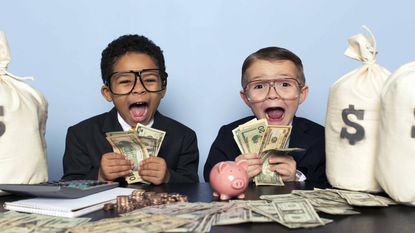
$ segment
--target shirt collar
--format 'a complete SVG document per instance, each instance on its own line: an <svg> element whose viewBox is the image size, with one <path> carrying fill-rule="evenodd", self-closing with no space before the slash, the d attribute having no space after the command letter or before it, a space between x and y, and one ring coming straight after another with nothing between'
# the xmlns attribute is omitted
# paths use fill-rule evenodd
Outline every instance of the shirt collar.
<svg viewBox="0 0 415 233"><path fill-rule="evenodd" d="M132 128L121 116L117 111L117 117L118 121L120 124L123 130L124 131L128 131ZM154 122L154 118L153 117L147 125L144 126L149 127L151 128Z"/></svg>

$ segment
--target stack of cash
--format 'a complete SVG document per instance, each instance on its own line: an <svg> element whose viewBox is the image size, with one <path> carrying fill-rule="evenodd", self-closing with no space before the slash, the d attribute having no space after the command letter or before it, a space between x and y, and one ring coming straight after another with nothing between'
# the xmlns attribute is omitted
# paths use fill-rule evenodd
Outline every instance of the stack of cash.
<svg viewBox="0 0 415 233"><path fill-rule="evenodd" d="M293 190L290 194L270 195L260 195L261 200L231 200L227 202L213 202L209 203L199 202L191 203L181 200L161 202L156 201L160 198L168 198L172 196L165 193L146 192L138 190L128 198L134 198L152 200L152 203L114 218L108 218L88 223L89 218L64 218L30 214L22 214L11 211L0 214L0 228L6 232L209 232L212 226L229 225L252 222L258 223L265 222L275 222L289 228L308 228L322 226L331 222L332 220L320 217L317 212L322 212L333 215L342 215L361 214L354 210L352 206L372 206L383 207L398 204L386 197L360 192L331 189L315 189L313 190ZM126 205L124 200L119 200L119 205Z"/></svg>
<svg viewBox="0 0 415 233"><path fill-rule="evenodd" d="M316 211L334 215L346 215L359 214L359 212L354 210L352 206L362 206L383 207L391 205L395 205L398 204L391 199L386 197L362 192L331 189L317 189L311 190L293 190L291 194L277 195L261 195L259 198L273 202L278 201L286 201L292 199L300 199L298 198L306 199L313 207Z"/></svg>
<svg viewBox="0 0 415 233"><path fill-rule="evenodd" d="M77 226L90 221L90 218L75 218L57 217L42 215L22 213L12 211L8 211L0 214L0 231L3 232L48 232L52 233L57 232L66 232L67 229Z"/></svg>
<svg viewBox="0 0 415 233"><path fill-rule="evenodd" d="M254 177L254 182L258 185L274 185L283 186L284 184L281 177L278 173L270 171L268 159L272 154L276 152L275 149L283 149L285 146L291 132L291 126L279 125L268 125L267 120L265 119L254 119L242 125L240 125L232 131L234 138L242 154L253 153L257 153L262 161L263 161L261 173Z"/></svg>
<svg viewBox="0 0 415 233"><path fill-rule="evenodd" d="M129 184L138 182L147 183L138 175L138 166L140 161L149 157L150 156L157 156L164 138L166 132L151 128L138 123L135 130L126 132L122 131L116 132L110 132L106 133L106 138L112 146L114 152L125 155L128 159L134 162L133 174L125 178Z"/></svg>
<svg viewBox="0 0 415 233"><path fill-rule="evenodd" d="M166 232L170 229L174 229L182 225L189 223L190 221L186 219L173 216L169 216L160 214L149 214L142 212L134 212L133 214L127 215L121 217L111 218L107 218L99 221L87 223L71 229L70 228L69 232L74 233L90 233L94 232L98 233L105 232L131 233L136 232L143 232L149 233L162 232Z"/></svg>

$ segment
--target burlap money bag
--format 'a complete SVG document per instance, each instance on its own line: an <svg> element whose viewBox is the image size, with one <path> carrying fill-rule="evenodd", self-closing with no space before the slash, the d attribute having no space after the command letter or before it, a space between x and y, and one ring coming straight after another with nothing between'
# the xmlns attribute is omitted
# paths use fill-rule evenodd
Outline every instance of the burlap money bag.
<svg viewBox="0 0 415 233"><path fill-rule="evenodd" d="M17 77L7 71L7 66L10 61L10 56L7 41L4 33L0 31L0 183L37 183L47 181L48 177L46 154L45 131L45 127L47 116L47 101L41 94Z"/></svg>
<svg viewBox="0 0 415 233"><path fill-rule="evenodd" d="M401 66L388 80L385 85L381 95L381 109L379 133L379 141L376 173L380 186L396 201L415 205L415 180L414 182L415 155L415 61Z"/></svg>
<svg viewBox="0 0 415 233"><path fill-rule="evenodd" d="M335 82L330 88L329 95L325 127L326 144L326 169L327 177L331 185L338 188L359 191L370 191L374 192L382 190L376 180L374 173L379 119L380 103L380 93L385 81L390 74L388 70L375 63L376 53L377 55L375 37L370 38L362 34L359 34L349 38L349 47L344 54L363 63L361 67L346 74Z"/></svg>

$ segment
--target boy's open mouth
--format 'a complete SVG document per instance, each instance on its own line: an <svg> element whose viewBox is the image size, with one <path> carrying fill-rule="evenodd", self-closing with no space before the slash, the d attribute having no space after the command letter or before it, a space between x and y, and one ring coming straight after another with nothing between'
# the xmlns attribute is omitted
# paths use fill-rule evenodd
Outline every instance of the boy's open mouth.
<svg viewBox="0 0 415 233"><path fill-rule="evenodd" d="M129 107L130 115L133 119L135 121L140 122L144 120L147 112L148 107L148 103L144 102L138 102L131 104Z"/></svg>
<svg viewBox="0 0 415 233"><path fill-rule="evenodd" d="M285 110L284 108L278 107L274 107L272 108L267 108L265 111L267 115L268 119L273 120L281 120L284 114Z"/></svg>

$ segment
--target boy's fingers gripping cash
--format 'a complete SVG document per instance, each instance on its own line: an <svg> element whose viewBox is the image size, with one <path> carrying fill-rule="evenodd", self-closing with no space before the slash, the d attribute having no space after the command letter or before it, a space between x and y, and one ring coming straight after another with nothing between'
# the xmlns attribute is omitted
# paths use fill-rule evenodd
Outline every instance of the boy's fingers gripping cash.
<svg viewBox="0 0 415 233"><path fill-rule="evenodd" d="M296 162L293 158L292 156L286 155L280 156L282 155L273 155L269 158L270 168L271 170L278 173L282 177L283 181L295 181L296 177Z"/></svg>
<svg viewBox="0 0 415 233"><path fill-rule="evenodd" d="M248 164L248 170L247 168L248 177L251 178L257 175L261 172L262 166L262 160L259 158L257 153L249 153L247 154L242 154L237 157L236 157L235 161L237 162L240 160L246 160Z"/></svg>
<svg viewBox="0 0 415 233"><path fill-rule="evenodd" d="M132 173L133 166L133 162L129 160L123 155L111 152L112 153L108 153L104 154L101 160L101 168L99 173L101 178L104 180L112 180L118 177L125 176L126 176Z"/></svg>
<svg viewBox="0 0 415 233"><path fill-rule="evenodd" d="M150 157L150 158L143 160L140 164L139 169L139 173L142 178L154 184L160 184L166 182L167 168L165 160L159 157Z"/></svg>

